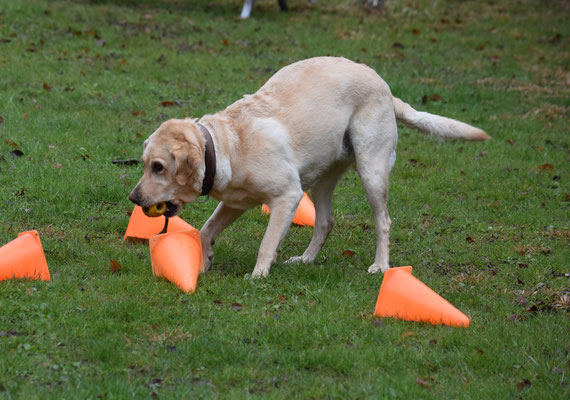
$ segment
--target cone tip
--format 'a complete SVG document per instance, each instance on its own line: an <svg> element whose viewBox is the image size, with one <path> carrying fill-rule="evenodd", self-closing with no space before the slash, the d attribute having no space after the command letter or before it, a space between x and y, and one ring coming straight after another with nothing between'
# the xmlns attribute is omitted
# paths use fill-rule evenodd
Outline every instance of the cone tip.
<svg viewBox="0 0 570 400"><path fill-rule="evenodd" d="M37 238L39 238L39 234L37 230L32 230L28 231L19 232L18 237L20 237L26 234L30 234Z"/></svg>
<svg viewBox="0 0 570 400"><path fill-rule="evenodd" d="M402 266L400 267L392 267L387 269L384 273L384 279L391 276L393 274L399 272L397 271L404 272L405 272L411 275L412 273L413 267L411 266Z"/></svg>
<svg viewBox="0 0 570 400"><path fill-rule="evenodd" d="M469 327L471 320L468 316L462 313L462 316L458 318L457 325L455 326L465 328Z"/></svg>

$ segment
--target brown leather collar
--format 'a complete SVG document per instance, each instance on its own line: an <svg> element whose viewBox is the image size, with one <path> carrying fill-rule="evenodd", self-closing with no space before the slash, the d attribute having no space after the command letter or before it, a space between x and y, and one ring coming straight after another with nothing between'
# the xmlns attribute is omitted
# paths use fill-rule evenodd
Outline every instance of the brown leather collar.
<svg viewBox="0 0 570 400"><path fill-rule="evenodd" d="M203 182L202 187L201 196L207 196L210 192L214 184L214 179L216 171L216 163L215 148L213 140L210 133L206 127L198 122L198 126L202 132L205 140L205 173Z"/></svg>

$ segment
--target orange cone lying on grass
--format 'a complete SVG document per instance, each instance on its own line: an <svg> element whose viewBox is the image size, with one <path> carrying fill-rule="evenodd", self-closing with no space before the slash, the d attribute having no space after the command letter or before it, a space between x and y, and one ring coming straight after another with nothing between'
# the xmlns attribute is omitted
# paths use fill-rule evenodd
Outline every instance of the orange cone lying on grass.
<svg viewBox="0 0 570 400"><path fill-rule="evenodd" d="M315 210L314 206L312 202L305 192L300 202L292 222L297 225L302 226L314 226L315 218ZM265 203L262 207L262 212L269 214L270 212L270 208Z"/></svg>
<svg viewBox="0 0 570 400"><path fill-rule="evenodd" d="M124 238L124 240L135 239L149 240L153 236L161 232L165 224L165 216L160 216L153 218L146 216L141 207L135 206L130 219ZM187 223L179 217L169 218L167 233L185 230L189 229L193 229L191 225Z"/></svg>
<svg viewBox="0 0 570 400"><path fill-rule="evenodd" d="M181 290L187 293L194 293L199 273L203 268L201 243L199 231L194 228L186 230L161 234L152 236L149 241L149 245L153 272L156 276L163 277L177 285Z"/></svg>
<svg viewBox="0 0 570 400"><path fill-rule="evenodd" d="M20 233L18 237L0 248L0 280L15 278L19 278L40 279L46 281L50 281L50 275L40 239L37 231L33 230Z"/></svg>
<svg viewBox="0 0 570 400"><path fill-rule="evenodd" d="M393 317L411 321L450 325L457 327L467 327L470 323L470 319L464 314L411 274L412 266L390 268L385 272L375 309L374 315L382 317Z"/></svg>

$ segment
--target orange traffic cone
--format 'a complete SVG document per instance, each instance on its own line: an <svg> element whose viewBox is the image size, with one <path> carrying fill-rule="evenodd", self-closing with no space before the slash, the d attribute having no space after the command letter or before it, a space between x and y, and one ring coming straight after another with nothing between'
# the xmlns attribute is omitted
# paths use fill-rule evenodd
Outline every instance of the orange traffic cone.
<svg viewBox="0 0 570 400"><path fill-rule="evenodd" d="M199 273L203 268L201 243L199 231L194 228L187 230L156 235L150 238L149 245L151 257L151 261L154 275L165 278L174 283L183 291L187 293L194 293Z"/></svg>
<svg viewBox="0 0 570 400"><path fill-rule="evenodd" d="M315 210L314 206L312 202L305 192L300 202L292 222L297 225L302 226L314 226L315 220ZM270 207L263 203L262 210L263 213L270 214Z"/></svg>
<svg viewBox="0 0 570 400"><path fill-rule="evenodd" d="M21 278L40 279L46 281L50 281L50 275L40 239L37 231L33 230L20 233L18 237L0 248L0 280L15 278Z"/></svg>
<svg viewBox="0 0 570 400"><path fill-rule="evenodd" d="M135 206L128 224L124 239L125 240L133 239L148 240L153 236L159 234L162 230L165 224L165 217L163 216L152 218L145 215L141 207ZM193 227L179 217L169 218L167 232L175 232L184 230L193 229Z"/></svg>
<svg viewBox="0 0 570 400"><path fill-rule="evenodd" d="M467 327L470 323L470 319L464 314L411 274L412 270L411 265L406 267L390 268L385 273L375 308L374 315L382 317L394 317L410 321L425 322L433 324L444 324L459 327Z"/></svg>

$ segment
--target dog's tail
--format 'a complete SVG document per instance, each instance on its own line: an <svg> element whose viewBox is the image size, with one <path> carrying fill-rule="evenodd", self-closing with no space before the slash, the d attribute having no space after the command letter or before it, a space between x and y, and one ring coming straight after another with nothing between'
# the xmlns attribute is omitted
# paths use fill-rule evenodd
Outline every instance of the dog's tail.
<svg viewBox="0 0 570 400"><path fill-rule="evenodd" d="M408 104L393 96L393 102L396 119L409 127L417 129L424 133L436 136L445 139L462 139L476 141L480 141L490 139L490 137L487 133L480 129L459 121L452 119L424 112L417 111Z"/></svg>

